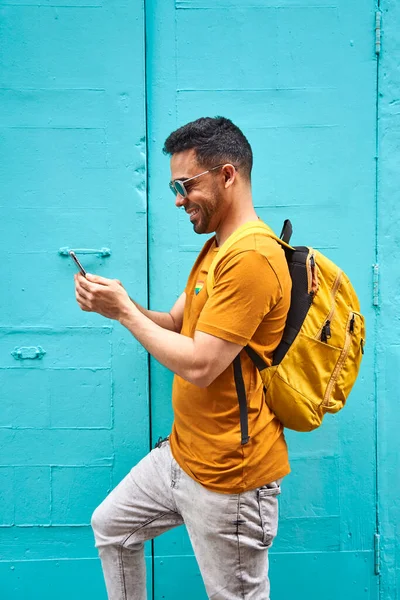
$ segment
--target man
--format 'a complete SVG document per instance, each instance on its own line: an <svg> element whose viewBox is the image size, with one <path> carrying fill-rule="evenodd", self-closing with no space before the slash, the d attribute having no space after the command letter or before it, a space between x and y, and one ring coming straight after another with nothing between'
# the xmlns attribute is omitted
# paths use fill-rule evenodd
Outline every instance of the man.
<svg viewBox="0 0 400 600"><path fill-rule="evenodd" d="M193 267L185 290L168 314L147 310L132 301L120 282L88 274L87 279L76 274L76 298L82 310L94 311L117 320L130 331L152 356L175 373L172 395L174 421L171 434L139 462L93 513L92 524L110 599L145 600L146 594L143 543L167 530L185 523L208 595L215 600L269 600L268 551L277 532L279 482L290 471L283 429L266 404L261 376L243 348L248 344L270 365L273 352L281 339L290 302L291 282L284 253L279 244L267 235L253 234L235 243L216 267L214 288L209 298L205 284L209 267L219 248L240 226L258 219L252 203L251 184L252 150L243 133L227 118L200 118L173 132L165 142L164 152L171 156L171 188L176 198L176 206L185 210L197 234L216 232L206 243ZM247 399L249 440L242 444L239 408L232 363L239 353ZM183 597L191 598L189 589Z"/></svg>

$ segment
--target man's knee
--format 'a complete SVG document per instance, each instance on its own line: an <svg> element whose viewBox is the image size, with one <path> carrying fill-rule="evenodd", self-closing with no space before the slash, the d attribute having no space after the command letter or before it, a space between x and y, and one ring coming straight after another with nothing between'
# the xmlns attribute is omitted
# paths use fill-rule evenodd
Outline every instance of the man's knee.
<svg viewBox="0 0 400 600"><path fill-rule="evenodd" d="M96 540L96 542L100 540L105 540L108 538L112 537L112 521L107 505L103 501L94 511L91 518L91 526L93 530Z"/></svg>
<svg viewBox="0 0 400 600"><path fill-rule="evenodd" d="M138 540L134 534L130 529L128 523L124 523L123 519L116 512L112 503L108 497L94 510L91 519L91 526L93 530L95 539L95 546L98 548L106 546L123 546L132 550L141 550L143 546L143 540Z"/></svg>

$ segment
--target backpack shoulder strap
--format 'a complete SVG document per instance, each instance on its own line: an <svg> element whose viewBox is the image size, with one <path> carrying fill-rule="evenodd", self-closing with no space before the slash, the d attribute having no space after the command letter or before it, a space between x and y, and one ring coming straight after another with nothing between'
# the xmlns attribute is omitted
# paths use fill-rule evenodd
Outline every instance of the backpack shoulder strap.
<svg viewBox="0 0 400 600"><path fill-rule="evenodd" d="M215 279L214 278L215 269L219 262L233 245L247 236L257 233L261 233L275 239L280 245L289 250L294 250L294 248L282 240L274 233L270 227L260 220L248 222L246 223L233 232L220 248L217 253L210 266L207 277L207 293L210 295L214 286Z"/></svg>

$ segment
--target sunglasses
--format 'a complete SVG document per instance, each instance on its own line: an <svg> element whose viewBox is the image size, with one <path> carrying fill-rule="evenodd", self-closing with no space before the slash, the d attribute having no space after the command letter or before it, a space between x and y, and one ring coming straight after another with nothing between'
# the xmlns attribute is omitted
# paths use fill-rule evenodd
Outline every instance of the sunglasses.
<svg viewBox="0 0 400 600"><path fill-rule="evenodd" d="M184 198L188 197L188 192L185 186L186 183L195 179L201 176L224 166L230 163L225 163L216 166L193 177L182 180L174 180L170 181L169 186L175 198L178 194ZM238 170L236 166L232 165L236 170Z"/></svg>

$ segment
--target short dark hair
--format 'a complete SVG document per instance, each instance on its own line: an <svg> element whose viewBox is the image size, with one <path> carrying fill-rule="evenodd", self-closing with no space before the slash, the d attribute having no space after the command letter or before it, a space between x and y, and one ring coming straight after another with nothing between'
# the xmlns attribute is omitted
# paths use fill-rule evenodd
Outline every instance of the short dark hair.
<svg viewBox="0 0 400 600"><path fill-rule="evenodd" d="M207 169L222 163L229 162L241 169L242 173L250 180L253 161L252 149L248 141L240 129L230 120L220 116L214 118L203 117L189 123L172 132L165 141L163 149L164 154L172 155L176 153L191 149L195 151L198 163Z"/></svg>

